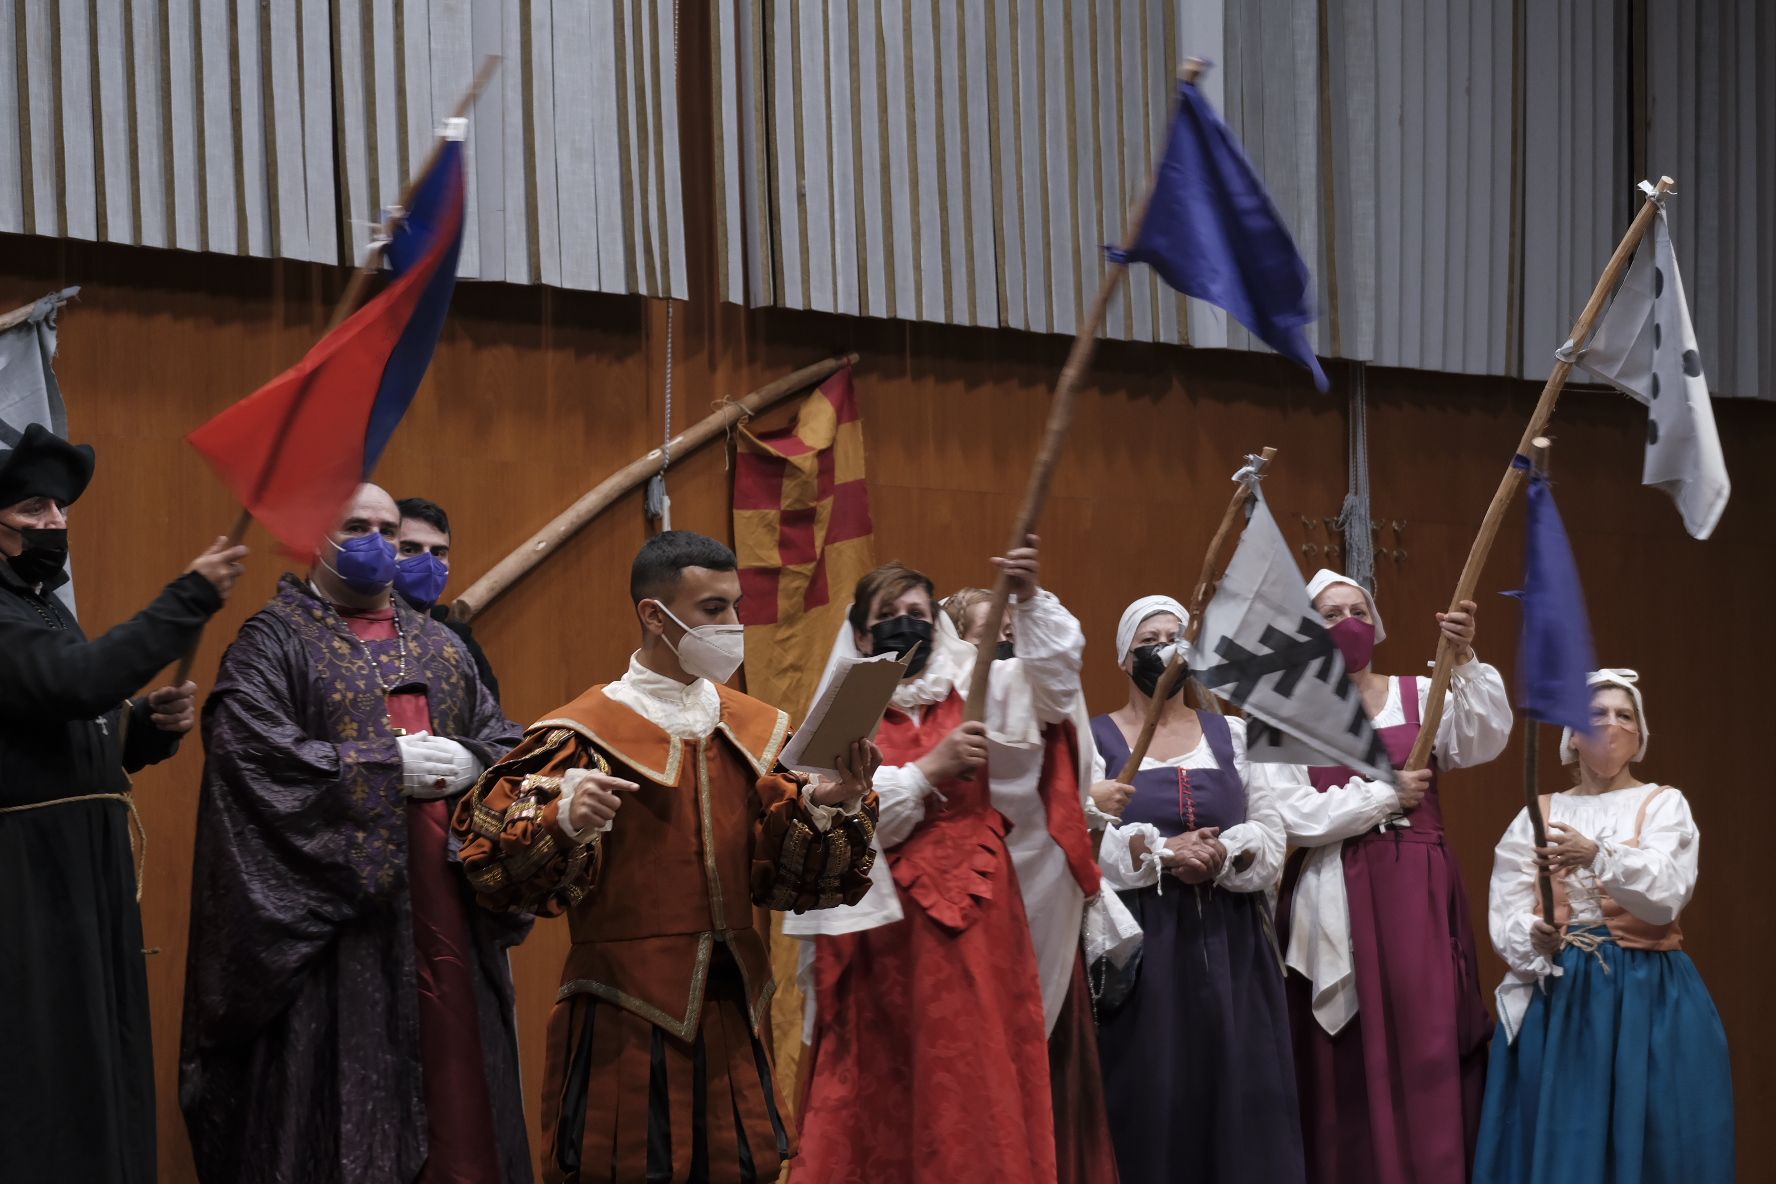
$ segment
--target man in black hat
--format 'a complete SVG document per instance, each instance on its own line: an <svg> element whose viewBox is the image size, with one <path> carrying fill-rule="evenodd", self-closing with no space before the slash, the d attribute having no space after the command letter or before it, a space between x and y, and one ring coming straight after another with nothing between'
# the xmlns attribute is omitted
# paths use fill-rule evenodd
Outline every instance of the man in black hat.
<svg viewBox="0 0 1776 1184"><path fill-rule="evenodd" d="M94 468L94 452L32 424L0 456L0 1013L8 1030L0 1066L0 1109L11 1131L0 1175L16 1180L151 1181L156 1172L154 1083L138 883L132 861L129 772L170 757L193 724L194 683L164 687L132 699L135 691L194 644L206 620L219 608L241 571L246 549L219 539L134 618L91 640L53 594L67 579L67 509L85 490Z"/></svg>

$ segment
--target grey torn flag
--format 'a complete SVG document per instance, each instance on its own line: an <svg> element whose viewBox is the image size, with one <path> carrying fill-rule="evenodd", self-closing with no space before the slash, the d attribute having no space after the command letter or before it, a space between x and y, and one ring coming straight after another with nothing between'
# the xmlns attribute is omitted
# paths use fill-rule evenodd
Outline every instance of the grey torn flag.
<svg viewBox="0 0 1776 1184"><path fill-rule="evenodd" d="M80 292L76 286L43 297L30 306L0 317L0 448L11 449L31 423L42 423L63 439L68 436L66 407L52 366L57 347L57 314L61 306ZM56 592L71 615L76 611L72 579Z"/></svg>
<svg viewBox="0 0 1776 1184"><path fill-rule="evenodd" d="M1344 659L1309 602L1300 570L1261 493L1254 489L1254 508L1232 560L1205 612L1191 665L1201 683L1240 706L1248 716L1246 757L1253 762L1346 766L1379 781L1393 779L1387 753L1346 670Z"/></svg>

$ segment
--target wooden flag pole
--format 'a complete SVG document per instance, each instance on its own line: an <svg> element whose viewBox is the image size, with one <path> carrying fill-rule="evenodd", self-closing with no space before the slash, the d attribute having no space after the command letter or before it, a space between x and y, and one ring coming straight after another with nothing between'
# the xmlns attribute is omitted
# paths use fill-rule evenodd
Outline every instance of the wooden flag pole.
<svg viewBox="0 0 1776 1184"><path fill-rule="evenodd" d="M404 184L397 204L389 209L376 237L369 243L362 260L337 304L327 328L327 333L336 328L355 310L371 280L380 272L382 253L405 217L417 185L432 169L443 150L445 140L436 135L428 156ZM470 84L448 118L463 119L468 117L480 95L492 79L503 60L498 54L484 57Z"/></svg>
<svg viewBox="0 0 1776 1184"><path fill-rule="evenodd" d="M1671 177L1661 177L1653 194L1643 204L1605 268L1591 296L1575 322L1569 337L1570 353L1576 358L1590 339L1595 323L1631 262L1656 213L1661 199L1675 187ZM1461 602L1472 598L1506 509L1524 480L1525 472L1513 460L1487 510L1462 571L1448 611L1460 611ZM1440 723L1455 661L1455 648L1440 634L1436 662L1420 729L1404 769L1414 771L1426 768ZM1527 456L1535 438L1543 434L1574 363L1564 359L1557 359L1519 444L1516 455Z"/></svg>
<svg viewBox="0 0 1776 1184"><path fill-rule="evenodd" d="M1039 518L1058 459L1073 418L1078 384L1096 352L1097 339L1110 303L1128 269L1125 262L1109 262L1096 295L1076 333L1076 337L1056 384L1045 433L1006 547L1006 554L1025 546ZM978 723L984 721L992 659L1002 629L1010 595L1010 579L1002 570L996 577L970 681L964 720ZM1127 230L1121 241L1126 249L1140 233L1157 181L1157 157L1141 196L1132 206ZM1190 58L1178 73L1182 81L1193 82L1207 64L1200 58Z"/></svg>
<svg viewBox="0 0 1776 1184"><path fill-rule="evenodd" d="M1199 580L1194 587L1188 609L1189 617L1174 654L1151 696L1142 728L1117 778L1122 783L1131 785L1152 743L1165 704L1188 670L1185 648L1193 645L1201 633L1203 614L1220 578L1223 554L1227 550L1241 516L1252 496L1254 484L1263 474L1276 452L1276 448L1266 446L1255 460L1251 477L1239 482L1207 551Z"/></svg>
<svg viewBox="0 0 1776 1184"><path fill-rule="evenodd" d="M323 336L334 331L355 310L371 280L380 270L382 252L404 218L417 184L432 168L443 148L443 138L435 137L431 151L421 166L404 184L398 204L389 211L336 305ZM275 468L303 399L299 397L291 400L259 477L258 487L249 502L259 501L270 474ZM483 60L468 89L459 100L450 118L466 118L480 94L491 80L502 60L498 55L490 55ZM251 510L243 505L227 536L227 546L237 545L245 536L252 520ZM181 659L172 685L181 685L189 679L202 633Z"/></svg>
<svg viewBox="0 0 1776 1184"><path fill-rule="evenodd" d="M1526 714L1525 746L1524 793L1527 812L1532 825L1533 843L1537 850L1547 845L1545 821L1542 815L1538 789L1539 739L1540 721ZM1538 896L1542 906L1544 920L1552 926L1555 922L1555 904L1551 875L1547 869L1539 867L1537 873ZM1535 472L1544 474L1551 441L1544 435L1531 440L1531 457Z"/></svg>
<svg viewBox="0 0 1776 1184"><path fill-rule="evenodd" d="M458 622L467 622L537 566L593 518L610 506L617 498L639 486L658 471L662 449L656 448L603 480L489 570L452 602L451 615ZM720 408L671 440L669 446L675 458L700 447L736 423L757 414L790 395L822 382L833 373L858 362L859 354L848 353L823 360L778 379L733 402L724 402Z"/></svg>

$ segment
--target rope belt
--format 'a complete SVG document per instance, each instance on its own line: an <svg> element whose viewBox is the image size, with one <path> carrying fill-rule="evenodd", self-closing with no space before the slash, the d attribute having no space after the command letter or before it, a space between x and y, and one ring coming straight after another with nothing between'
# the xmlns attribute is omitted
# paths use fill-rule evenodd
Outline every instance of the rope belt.
<svg viewBox="0 0 1776 1184"><path fill-rule="evenodd" d="M1610 968L1600 951L1604 944L1615 940L1614 935L1605 928L1601 930L1593 927L1579 930L1563 932L1561 942L1563 948L1574 948L1591 955L1605 974L1611 973Z"/></svg>
<svg viewBox="0 0 1776 1184"><path fill-rule="evenodd" d="M143 890L147 846L146 833L132 795L125 793L100 793L73 796L0 808L0 816L89 801L114 801L122 803L127 807L129 815L129 828L136 883L135 900L140 903Z"/></svg>

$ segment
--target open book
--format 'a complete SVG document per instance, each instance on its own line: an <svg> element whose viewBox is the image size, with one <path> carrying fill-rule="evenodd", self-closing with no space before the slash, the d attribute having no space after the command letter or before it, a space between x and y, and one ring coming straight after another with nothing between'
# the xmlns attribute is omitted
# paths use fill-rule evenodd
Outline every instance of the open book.
<svg viewBox="0 0 1776 1184"><path fill-rule="evenodd" d="M780 759L785 766L796 771L839 779L839 759L850 752L853 743L873 736L907 667L905 660L897 661L891 652L871 657L839 659L807 714L805 720L786 745Z"/></svg>

